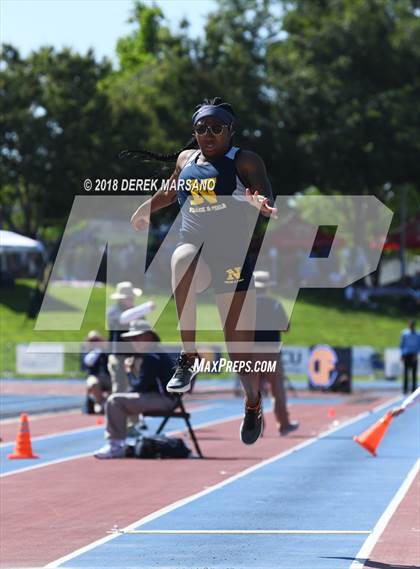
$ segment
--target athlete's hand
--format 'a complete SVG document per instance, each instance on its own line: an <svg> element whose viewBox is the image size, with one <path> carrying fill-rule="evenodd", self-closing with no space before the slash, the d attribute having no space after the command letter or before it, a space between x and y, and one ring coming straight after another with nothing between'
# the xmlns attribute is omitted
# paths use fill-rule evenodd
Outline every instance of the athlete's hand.
<svg viewBox="0 0 420 569"><path fill-rule="evenodd" d="M130 221L132 226L136 231L140 231L148 228L148 227L150 223L149 215L144 212L140 207L132 216Z"/></svg>
<svg viewBox="0 0 420 569"><path fill-rule="evenodd" d="M248 187L245 192L248 203L260 210L260 213L266 217L272 217L277 220L277 215L278 209L269 205L269 199L266 197L260 196L258 191L252 192Z"/></svg>

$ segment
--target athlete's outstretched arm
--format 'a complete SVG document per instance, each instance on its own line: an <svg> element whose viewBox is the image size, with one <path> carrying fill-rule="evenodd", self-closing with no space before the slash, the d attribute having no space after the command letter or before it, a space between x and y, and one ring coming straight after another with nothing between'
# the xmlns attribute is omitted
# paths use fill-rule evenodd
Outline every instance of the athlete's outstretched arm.
<svg viewBox="0 0 420 569"><path fill-rule="evenodd" d="M158 190L154 196L142 204L135 212L132 216L130 221L134 229L137 231L148 228L150 220L150 214L170 205L176 199L176 192L170 189L165 190L163 188ZM170 178L169 188L172 188L171 184L176 183L179 174L178 163Z"/></svg>
<svg viewBox="0 0 420 569"><path fill-rule="evenodd" d="M169 180L168 189L159 189L154 196L142 204L135 212L131 218L131 223L134 229L137 231L144 229L148 227L150 214L155 212L172 204L176 198L176 190L174 189L178 180L179 175L188 157L192 152L191 150L182 151L177 159L176 166Z"/></svg>
<svg viewBox="0 0 420 569"><path fill-rule="evenodd" d="M264 162L256 153L248 151L242 151L239 155L236 164L239 175L246 185L246 196L250 204L259 209L261 214L267 217L271 216L276 217L277 212L277 208L272 207L273 201L273 197L271 185L268 178Z"/></svg>

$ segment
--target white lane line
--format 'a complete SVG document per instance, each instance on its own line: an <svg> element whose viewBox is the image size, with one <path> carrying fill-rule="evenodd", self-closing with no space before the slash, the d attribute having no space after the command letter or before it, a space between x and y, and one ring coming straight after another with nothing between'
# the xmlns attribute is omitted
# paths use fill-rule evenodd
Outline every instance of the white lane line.
<svg viewBox="0 0 420 569"><path fill-rule="evenodd" d="M21 469L0 474L0 478L2 478L20 474L26 472L42 468L49 466L66 462L71 460L75 460L90 456L92 456L95 451L91 451L89 452L83 453L49 461L42 463L29 466ZM243 417L243 413L224 418L194 425L193 426L194 430L196 430L238 419ZM177 434L187 432L187 429L179 430L180 429L164 433L168 436L171 436Z"/></svg>
<svg viewBox="0 0 420 569"><path fill-rule="evenodd" d="M93 455L94 451L78 454L42 463L29 466L18 470L5 473L0 473L0 479L6 477L46 467L52 465L63 463L71 460L75 460L87 457ZM233 415L220 420L220 419L199 424L193 428L195 429L200 429L242 418L243 414ZM372 411L368 411L358 416L360 420L373 412L377 412L401 399L401 395L378 406ZM44 437L37 437L31 440L37 440L45 438L49 438L62 435L62 434L71 433L71 431L66 432L53 435L48 435ZM76 432L80 432L98 429L102 428L102 426L94 426L83 429L73 431ZM169 436L185 432L187 430L178 430L165 433ZM265 411L271 411L272 405L271 403L270 405L265 407ZM14 443L4 443L4 446L8 446L12 447ZM341 428L341 424L334 428ZM202 410L209 406L203 406ZM193 412L198 410L196 407ZM326 431L330 433L334 431Z"/></svg>
<svg viewBox="0 0 420 569"><path fill-rule="evenodd" d="M55 417L65 415L80 415L81 411L80 407L73 407L73 408L55 411L54 412L36 413L29 413L30 417L30 424L38 420L43 419ZM3 425L14 424L20 424L20 415L12 417L6 418L0 418L0 432ZM221 406L218 403L217 406ZM194 405L194 403L191 404Z"/></svg>
<svg viewBox="0 0 420 569"><path fill-rule="evenodd" d="M0 478L3 479L3 478L27 472L32 470L36 470L45 467L50 466L61 463L67 462L67 461L80 459L88 456L92 456L93 452L88 452L67 457L59 459L53 460L43 463L30 466L14 471L7 472L5 473L1 473Z"/></svg>
<svg viewBox="0 0 420 569"><path fill-rule="evenodd" d="M54 438L58 438L62 436L67 436L80 433L92 431L96 429L103 429L105 425L94 425L70 430L62 431L47 435L42 435L35 437L31 437L31 442L37 441L41 441L50 439ZM198 406L191 409L191 414L198 411L202 412L213 408L220 407L220 405L205 405L201 406ZM14 446L15 442L5 442L0 444L0 449L5 448L10 448ZM102 417L100 414L96 417ZM95 415L91 416L95 418Z"/></svg>
<svg viewBox="0 0 420 569"><path fill-rule="evenodd" d="M367 535L371 534L371 531L359 530L274 530L239 530L241 529L234 530L230 529L226 530L144 530L125 530L117 528L113 528L109 533L122 535L126 534L153 535L361 535Z"/></svg>
<svg viewBox="0 0 420 569"><path fill-rule="evenodd" d="M201 412L209 410L223 407L223 405L221 404L205 404L207 405L196 406L198 407L193 407L192 405L188 407L188 411L192 414L195 412L199 411Z"/></svg>
<svg viewBox="0 0 420 569"><path fill-rule="evenodd" d="M378 521L369 537L366 540L357 554L355 559L350 565L349 569L362 569L365 565L366 560L368 560L371 553L378 540L382 534L391 518L408 491L416 476L419 471L420 459L418 459L412 468L382 515Z"/></svg>
<svg viewBox="0 0 420 569"><path fill-rule="evenodd" d="M375 413L381 410L385 407L389 405L394 404L398 402L403 400L404 398L402 395L398 395L389 400L388 400L386 404L381 404L377 406L372 409L371 413Z"/></svg>
<svg viewBox="0 0 420 569"><path fill-rule="evenodd" d="M42 435L35 437L31 437L31 442L37 441L41 441L50 439L54 438L58 438L62 436L67 436L80 433L87 432L97 429L103 428L103 425L93 425L95 426L83 427L79 428L65 431L57 432L53 434L47 435ZM16 442L5 442L0 444L0 449L4 448L13 447Z"/></svg>
<svg viewBox="0 0 420 569"><path fill-rule="evenodd" d="M199 492L177 501L146 516L123 528L124 531L136 529L137 527L142 526L175 510L215 491L270 464L304 448L324 438L337 431L347 427L369 416L372 412L368 411L362 413L351 419L325 431L319 435L310 439L300 444L248 468L237 474ZM62 564L118 537L118 534L112 534L95 541L46 565L44 569L54 569L58 567ZM380 411L390 405L389 401L377 407L376 410Z"/></svg>
<svg viewBox="0 0 420 569"><path fill-rule="evenodd" d="M51 412L31 414L30 421L31 423L40 419L46 419L44 418L54 417L62 415L73 415L81 413L80 408L74 408L72 409L59 411L55 412ZM1 419L0 422L0 430L3 425L12 424L19 424L20 420L19 415L14 417Z"/></svg>

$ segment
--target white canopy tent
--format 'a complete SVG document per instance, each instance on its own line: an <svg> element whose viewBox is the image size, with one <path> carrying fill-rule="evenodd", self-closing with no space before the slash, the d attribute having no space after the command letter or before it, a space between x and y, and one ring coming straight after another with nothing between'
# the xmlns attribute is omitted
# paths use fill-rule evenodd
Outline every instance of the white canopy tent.
<svg viewBox="0 0 420 569"><path fill-rule="evenodd" d="M4 250L12 252L26 252L30 250L35 250L44 253L44 246L40 242L11 231L0 230L0 253Z"/></svg>
<svg viewBox="0 0 420 569"><path fill-rule="evenodd" d="M45 259L45 249L42 243L14 232L4 230L0 230L0 256L1 262L0 267L2 271L7 271L7 253L24 253L39 252Z"/></svg>

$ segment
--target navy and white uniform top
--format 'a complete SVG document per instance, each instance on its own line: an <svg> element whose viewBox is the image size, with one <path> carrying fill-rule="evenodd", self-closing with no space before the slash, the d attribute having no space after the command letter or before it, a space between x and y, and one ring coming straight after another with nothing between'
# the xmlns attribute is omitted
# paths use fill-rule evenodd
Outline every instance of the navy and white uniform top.
<svg viewBox="0 0 420 569"><path fill-rule="evenodd" d="M200 154L200 150L193 152L180 172L177 187L177 195L182 214L181 234L191 236L204 234L215 238L226 230L231 235L247 237L249 233L247 226L246 212L249 206L246 202L245 193L245 186L239 177L236 169L235 160L241 149L237 147L231 147L225 155L213 161L202 164L197 163Z"/></svg>

